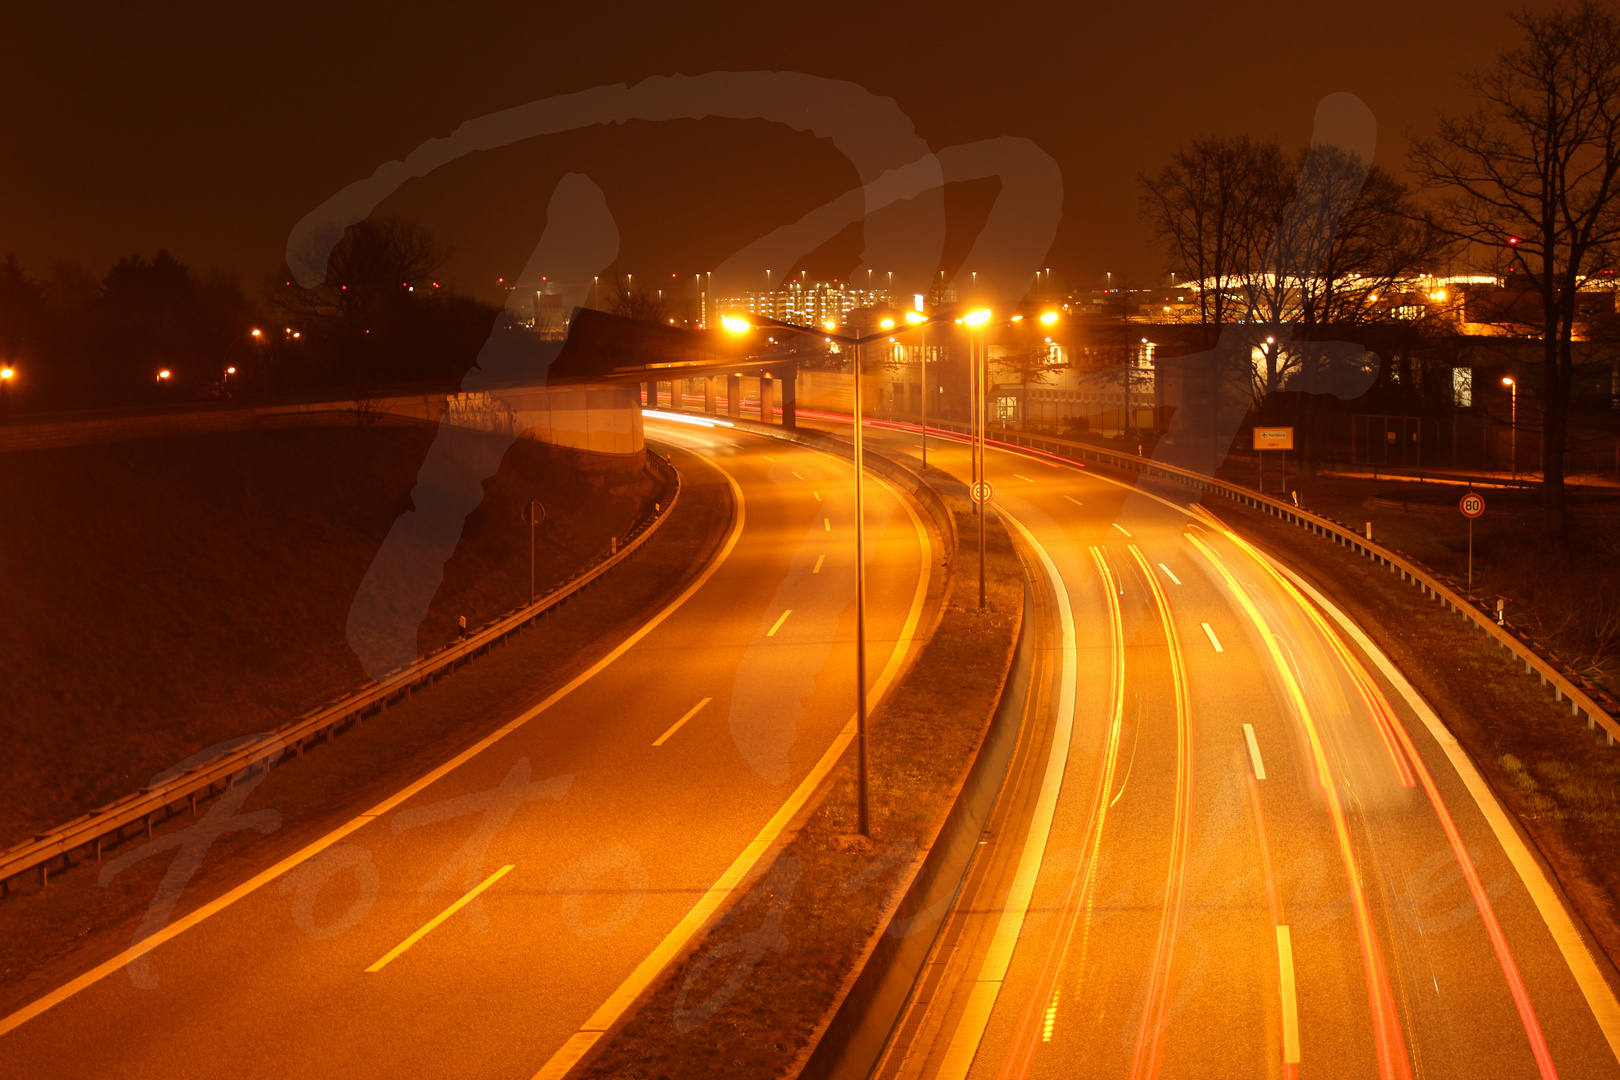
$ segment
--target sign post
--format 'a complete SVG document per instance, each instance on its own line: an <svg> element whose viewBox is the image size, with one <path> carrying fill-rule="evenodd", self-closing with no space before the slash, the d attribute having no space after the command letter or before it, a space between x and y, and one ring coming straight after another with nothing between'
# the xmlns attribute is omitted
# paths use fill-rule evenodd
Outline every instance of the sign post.
<svg viewBox="0 0 1620 1080"><path fill-rule="evenodd" d="M1258 490L1263 491L1263 451L1273 449L1282 451L1283 475L1283 485L1286 490L1286 450L1294 448L1294 427L1260 427L1253 428L1253 447L1256 451L1258 480Z"/></svg>
<svg viewBox="0 0 1620 1080"><path fill-rule="evenodd" d="M1459 503L1460 512L1468 519L1468 593L1471 599L1472 593L1473 526L1473 521L1484 513L1485 505L1483 498L1476 492L1470 491L1462 497Z"/></svg>
<svg viewBox="0 0 1620 1080"><path fill-rule="evenodd" d="M538 523L544 520L546 512L544 506L537 501L530 500L520 511L520 518L531 526L531 605L535 599L535 528Z"/></svg>

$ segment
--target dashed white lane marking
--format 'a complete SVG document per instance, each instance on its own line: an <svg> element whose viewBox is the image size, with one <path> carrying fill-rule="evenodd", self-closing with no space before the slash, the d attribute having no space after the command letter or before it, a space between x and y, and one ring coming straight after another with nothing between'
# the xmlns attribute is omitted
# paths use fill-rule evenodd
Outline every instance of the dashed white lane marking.
<svg viewBox="0 0 1620 1080"><path fill-rule="evenodd" d="M1083 506L1084 504L1079 500L1068 494L1064 494L1063 498L1071 502L1077 506Z"/></svg>
<svg viewBox="0 0 1620 1080"><path fill-rule="evenodd" d="M1266 776L1261 755L1252 725L1244 722L1243 727L1245 739L1249 752L1256 780L1265 780Z"/></svg>
<svg viewBox="0 0 1620 1080"><path fill-rule="evenodd" d="M514 864L508 864L499 869L434 918L365 970L368 973L376 973L489 887L514 868Z"/></svg>
<svg viewBox="0 0 1620 1080"><path fill-rule="evenodd" d="M805 478L796 471L790 470L795 477L801 480Z"/></svg>
<svg viewBox="0 0 1620 1080"><path fill-rule="evenodd" d="M1172 582L1178 585L1182 584L1181 580L1171 571L1165 563L1159 561L1158 565L1162 571L1166 574Z"/></svg>
<svg viewBox="0 0 1620 1080"><path fill-rule="evenodd" d="M786 609L766 633L766 637L774 637L777 632L792 613L792 609Z"/></svg>
<svg viewBox="0 0 1620 1080"><path fill-rule="evenodd" d="M1208 622L1203 622L1201 625L1209 639L1216 652L1225 652L1217 636Z"/></svg>
<svg viewBox="0 0 1620 1080"><path fill-rule="evenodd" d="M656 740L651 744L655 747L660 746L710 702L713 698L705 697L677 721Z"/></svg>
<svg viewBox="0 0 1620 1080"><path fill-rule="evenodd" d="M824 517L823 521L824 525L824 531L830 532L830 519Z"/></svg>
<svg viewBox="0 0 1620 1080"><path fill-rule="evenodd" d="M1114 528L1118 530L1127 537L1131 537L1133 535L1119 523L1112 523Z"/></svg>
<svg viewBox="0 0 1620 1080"><path fill-rule="evenodd" d="M1023 476L1023 475L1014 473L1013 475L1018 479L1022 480L1026 482L1033 483L1034 481L1030 478Z"/></svg>
<svg viewBox="0 0 1620 1080"><path fill-rule="evenodd" d="M1298 1065L1300 1061L1300 1053L1297 1000L1290 930L1287 925L1276 925L1276 933L1281 993L1284 1064Z"/></svg>
<svg viewBox="0 0 1620 1080"><path fill-rule="evenodd" d="M813 491L812 493L818 502L822 501L822 497L818 491Z"/></svg>
<svg viewBox="0 0 1620 1080"><path fill-rule="evenodd" d="M812 570L812 574L819 574L820 570L821 569L825 558L824 554L818 556L815 564Z"/></svg>

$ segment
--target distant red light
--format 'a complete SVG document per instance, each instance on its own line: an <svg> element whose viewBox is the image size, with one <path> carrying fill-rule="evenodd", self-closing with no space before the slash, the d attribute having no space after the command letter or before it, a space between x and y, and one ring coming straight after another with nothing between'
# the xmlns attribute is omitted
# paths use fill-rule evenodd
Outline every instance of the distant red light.
<svg viewBox="0 0 1620 1080"><path fill-rule="evenodd" d="M1507 240L1509 245L1517 245L1521 240L1517 237L1511 237Z"/></svg>

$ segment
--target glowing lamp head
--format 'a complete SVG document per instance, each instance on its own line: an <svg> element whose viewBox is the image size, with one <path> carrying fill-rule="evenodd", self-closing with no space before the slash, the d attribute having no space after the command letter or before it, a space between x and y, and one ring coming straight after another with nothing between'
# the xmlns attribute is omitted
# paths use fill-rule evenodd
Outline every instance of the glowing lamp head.
<svg viewBox="0 0 1620 1080"><path fill-rule="evenodd" d="M1040 314L1040 322L1046 325L1051 325L1056 323L1058 319L1058 313L1055 311L1048 311Z"/></svg>
<svg viewBox="0 0 1620 1080"><path fill-rule="evenodd" d="M1504 376L1501 381L1503 385L1511 387L1515 385L1515 380L1511 377Z"/></svg>
<svg viewBox="0 0 1620 1080"><path fill-rule="evenodd" d="M887 318L880 321L881 328L886 329L894 328L895 322L893 319L887 319Z"/></svg>
<svg viewBox="0 0 1620 1080"><path fill-rule="evenodd" d="M237 368L232 366L226 368L226 375L235 375Z"/></svg>
<svg viewBox="0 0 1620 1080"><path fill-rule="evenodd" d="M963 317L963 322L971 326L982 326L990 320L992 313L989 309L981 309L968 314Z"/></svg>
<svg viewBox="0 0 1620 1080"><path fill-rule="evenodd" d="M8 380L12 378L15 373L13 368L9 366L0 367L0 379Z"/></svg>
<svg viewBox="0 0 1620 1080"><path fill-rule="evenodd" d="M1015 323L1023 321L1024 316L1020 314L1021 315L1015 315L1011 318L1011 322Z"/></svg>
<svg viewBox="0 0 1620 1080"><path fill-rule="evenodd" d="M157 374L158 380L163 381L168 380L171 376L170 370L166 369L162 369Z"/></svg>
<svg viewBox="0 0 1620 1080"><path fill-rule="evenodd" d="M922 311L909 311L905 313L905 318L907 322L915 325L923 323L927 321L927 317Z"/></svg>
<svg viewBox="0 0 1620 1080"><path fill-rule="evenodd" d="M836 322L832 320L827 320L822 323L825 330L829 331L829 332L836 329Z"/></svg>
<svg viewBox="0 0 1620 1080"><path fill-rule="evenodd" d="M251 331L251 336L257 338L262 335L262 331L256 328Z"/></svg>
<svg viewBox="0 0 1620 1080"><path fill-rule="evenodd" d="M752 325L747 320L737 316L723 316L721 320L722 326L727 330L734 333L743 333L752 329Z"/></svg>

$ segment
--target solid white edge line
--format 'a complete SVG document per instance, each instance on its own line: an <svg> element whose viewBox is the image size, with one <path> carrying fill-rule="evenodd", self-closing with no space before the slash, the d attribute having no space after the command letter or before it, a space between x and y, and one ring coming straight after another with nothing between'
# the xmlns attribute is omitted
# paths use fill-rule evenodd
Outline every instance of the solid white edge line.
<svg viewBox="0 0 1620 1080"><path fill-rule="evenodd" d="M1183 584L1179 578L1172 572L1164 562L1159 562L1157 565L1173 583L1179 585Z"/></svg>
<svg viewBox="0 0 1620 1080"><path fill-rule="evenodd" d="M0 1037L196 925L309 859L437 781L543 712L615 661L678 609L713 576L735 548L745 520L745 505L740 487L732 475L711 460L704 459L726 478L736 501L737 515L731 534L709 565L682 593L603 658L531 709L391 796L221 896L177 920L87 972L0 1020Z"/></svg>
<svg viewBox="0 0 1620 1080"><path fill-rule="evenodd" d="M1077 653L1074 620L1067 586L1046 550L1022 523L1004 510L998 510L1004 520L1015 526L1036 553L1056 594L1062 637L1061 679L1051 748L1019 865L990 946L937 1074L941 1080L961 1080L967 1076L977 1053L1024 922L1045 852L1066 768L1073 723L1077 674Z"/></svg>
<svg viewBox="0 0 1620 1080"><path fill-rule="evenodd" d="M1256 780L1265 780L1266 776L1261 755L1253 728L1250 723L1243 723L1242 727L1249 752Z"/></svg>
<svg viewBox="0 0 1620 1080"><path fill-rule="evenodd" d="M1208 622L1202 622L1201 625L1214 649L1218 653L1223 653L1224 650L1217 636Z"/></svg>
<svg viewBox="0 0 1620 1080"><path fill-rule="evenodd" d="M708 704L712 701L712 697L704 697L691 709L679 719L650 745L657 747L661 745Z"/></svg>
<svg viewBox="0 0 1620 1080"><path fill-rule="evenodd" d="M1422 721L1433 739L1439 744L1485 818L1535 904L1614 1055L1620 1062L1620 1002L1594 960L1575 924L1574 919L1493 792L1457 740L1403 674L1348 616L1304 579L1267 555L1268 560L1335 620L1380 669Z"/></svg>
<svg viewBox="0 0 1620 1080"><path fill-rule="evenodd" d="M856 718L852 716L814 767L764 827L680 921L588 1019L534 1075L534 1080L556 1080L564 1076L680 953L737 886L770 851L775 842L839 760L856 735ZM906 511L920 540L920 574L910 610L888 661L869 695L874 702L880 699L894 679L915 637L931 578L932 562L929 535L909 503L890 483L874 475L873 479L886 488Z"/></svg>
<svg viewBox="0 0 1620 1080"><path fill-rule="evenodd" d="M396 946L366 969L366 973L376 973L413 946L447 919L513 869L515 864L507 864L496 871Z"/></svg>

